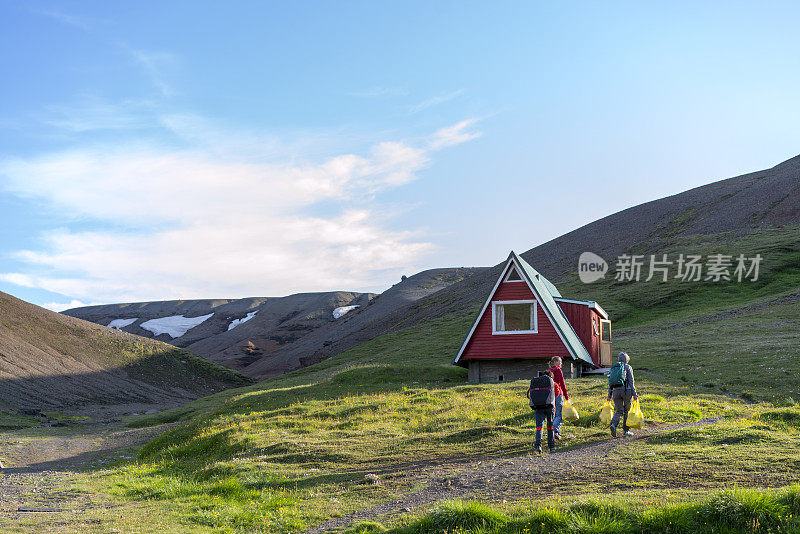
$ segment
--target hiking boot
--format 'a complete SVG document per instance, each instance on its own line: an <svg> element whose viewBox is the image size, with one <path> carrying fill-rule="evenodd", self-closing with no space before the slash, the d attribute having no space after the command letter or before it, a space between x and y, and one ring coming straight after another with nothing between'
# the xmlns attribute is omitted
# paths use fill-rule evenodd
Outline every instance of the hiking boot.
<svg viewBox="0 0 800 534"><path fill-rule="evenodd" d="M616 438L617 436L616 427L612 425L611 427L610 425L610 430L612 437Z"/></svg>
<svg viewBox="0 0 800 534"><path fill-rule="evenodd" d="M550 447L549 452L552 454L556 452L556 450L553 446L553 448L551 448Z"/></svg>
<svg viewBox="0 0 800 534"><path fill-rule="evenodd" d="M542 450L541 446L536 446L534 449L536 453L541 454L542 454Z"/></svg>
<svg viewBox="0 0 800 534"><path fill-rule="evenodd" d="M633 432L631 430L627 430L624 432L624 436L627 437L631 437L633 436Z"/></svg>

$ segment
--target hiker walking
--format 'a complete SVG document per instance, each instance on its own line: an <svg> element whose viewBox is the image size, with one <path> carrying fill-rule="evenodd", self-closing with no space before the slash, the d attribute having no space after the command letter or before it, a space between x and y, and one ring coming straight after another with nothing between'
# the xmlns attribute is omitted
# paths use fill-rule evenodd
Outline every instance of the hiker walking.
<svg viewBox="0 0 800 534"><path fill-rule="evenodd" d="M554 397L555 385L549 370L545 371L540 371L538 376L532 379L527 394L530 406L535 412L536 431L535 448L536 452L541 453L542 426L546 420L547 423L547 433L549 449L551 453L555 452L555 443L553 427L554 405L555 400Z"/></svg>
<svg viewBox="0 0 800 534"><path fill-rule="evenodd" d="M613 365L609 373L609 383L608 396L607 400L613 400L614 404L614 414L610 424L610 432L613 437L617 436L617 428L621 416L623 420L623 428L624 436L632 436L633 434L627 424L627 419L631 404L631 399L639 399L635 388L633 371L631 367L628 363L630 359L627 353L621 351L618 356L618 362Z"/></svg>
<svg viewBox="0 0 800 534"><path fill-rule="evenodd" d="M569 399L562 370L562 358L555 356L550 359L550 373L555 385L554 396L555 394L554 405L555 416L553 420L554 436L557 441L561 439L560 435L562 423L562 412L564 401Z"/></svg>

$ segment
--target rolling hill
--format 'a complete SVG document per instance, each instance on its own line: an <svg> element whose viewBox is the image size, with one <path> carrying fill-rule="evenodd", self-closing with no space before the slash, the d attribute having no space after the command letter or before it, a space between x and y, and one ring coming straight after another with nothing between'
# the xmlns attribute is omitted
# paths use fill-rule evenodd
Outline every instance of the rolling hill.
<svg viewBox="0 0 800 534"><path fill-rule="evenodd" d="M582 419L566 425L555 453L539 457L531 452L535 421L525 399L526 381L467 385L466 371L451 362L475 314L464 308L379 336L305 368L217 394L167 412L139 419L137 425L185 421L146 446L135 462L113 473L125 499L138 506L145 498L158 500L189 523L266 532L326 532L343 527L347 533L514 532L785 532L800 526L796 520L800 457L800 354L799 246L796 227L755 229L734 244L784 254L764 271L761 286L707 286L672 297L680 302L668 310L656 295L671 300L669 287L640 284L602 288L619 303L638 301L633 325L615 330L614 346L630 353L647 426L632 437L612 440L596 414L606 395L607 384L601 375L567 380L570 396ZM728 242L726 233L682 238L681 244L693 247ZM451 502L454 498L478 499L482 504Z"/></svg>
<svg viewBox="0 0 800 534"><path fill-rule="evenodd" d="M800 216L785 219L773 209L797 206L798 166L794 170L711 184L722 197L708 206L706 191L692 191L611 216L597 231L632 235L613 245L588 248L609 259L617 253L762 253L764 260L758 281L718 283L710 281L625 283L609 277L588 286L578 282L574 266L585 241L572 233L524 253L527 260L540 264L565 294L599 299L615 319L614 347L630 352L648 427L629 438L612 440L596 414L608 388L602 376L568 380L567 386L582 419L568 425L554 455L531 455L535 421L525 399L525 381L466 385L466 372L451 361L496 275L496 269L464 270L460 281L447 270L430 278L447 277L428 294L409 292L411 277L364 305L249 364L255 369L271 358L308 365L246 387L225 390L165 412L140 417L129 424L138 427L183 421L144 447L137 458L82 477L82 484L120 504L97 520L102 529L153 524L153 509L168 527L213 531L382 533L479 532L753 532L792 532L800 528L797 482L800 463L800 360L797 349L800 338ZM776 193L762 219L719 217L737 183L757 194ZM639 215L657 221L684 222L633 229ZM483 504L450 501L479 498ZM692 217L679 215L693 206Z"/></svg>
<svg viewBox="0 0 800 534"><path fill-rule="evenodd" d="M353 332L361 322L350 322L354 316L364 316L370 321L425 297L480 270L467 268L428 270L403 279L380 295L348 292L306 293L287 296L235 299L168 301L105 305L76 308L62 312L68 315L142 336L151 337L179 347L185 347L203 356L256 377L272 376L311 364L320 359L312 352L307 352L305 347L328 346L331 340ZM300 348L290 351L281 350L294 345ZM317 333L318 329L326 332L320 337Z"/></svg>
<svg viewBox="0 0 800 534"><path fill-rule="evenodd" d="M185 350L52 312L0 292L0 411L61 411L73 413L132 411L171 407L226 388L247 383L246 377Z"/></svg>
<svg viewBox="0 0 800 534"><path fill-rule="evenodd" d="M306 293L277 298L255 298L163 301L92 306L66 310L64 314L190 349L208 358L236 368L244 367L255 358L268 355L277 347L292 342L318 327L334 320L333 312L338 309L366 305L374 295L348 292L329 292L325 293Z"/></svg>
<svg viewBox="0 0 800 534"><path fill-rule="evenodd" d="M759 252L766 246L765 271L774 273L777 281L768 288L763 281L749 289L780 293L791 282L800 213L800 155L769 169L722 180L614 213L520 254L549 279L557 283L565 296L599 300L615 320L627 325L671 311L669 307L649 309L647 318L627 314L641 305L642 296L664 304L678 298L689 301L706 299L709 284L671 285L646 291L626 289L609 278L591 286L579 283L577 276L577 259L584 250L599 254L613 265L613 258L624 253L647 254L693 252L730 253ZM228 322L275 302L276 309L298 310L293 296L280 299L244 299L240 301L197 301L116 305L73 309L64 313L103 324L125 317L139 319L125 330L148 335L140 326L146 319L187 312L201 316L220 309L211 319L174 340L164 334L159 338L239 369L250 376L264 378L310 365L386 333L401 331L448 314L474 313L497 278L499 265L491 268L434 269L413 275L378 296L349 293L318 294L328 300L303 309L302 325L293 319L285 322L257 314L248 322L228 332ZM336 321L330 314L336 304L344 306L354 302L363 304ZM739 298L729 294L744 287L726 292L728 300Z"/></svg>
<svg viewBox="0 0 800 534"><path fill-rule="evenodd" d="M635 206L600 219L522 253L522 257L558 286L564 296L600 301L615 322L631 324L646 318L625 315L647 301L650 318L669 312L669 308L650 308L650 304L671 302L677 297L690 301L707 301L709 284L666 285L646 284L639 287L615 283L613 279L613 258L621 254L690 253L763 253L766 271L775 273L775 284L767 287L765 276L759 284L730 289L717 298L735 299L731 292L752 290L779 293L796 281L795 270L800 263L797 252L800 239L800 160L799 155L770 169L719 181L668 197ZM324 325L298 343L282 347L273 354L274 359L298 360L303 357L318 361L357 346L379 335L404 330L432 319L453 314L475 314L499 275L499 264L491 268L480 269L428 296L393 307L367 309L350 317L344 325ZM596 284L584 285L577 278L578 256L585 251L596 252L609 262L612 274ZM262 360L251 365L249 374L257 377L270 376L269 363Z"/></svg>

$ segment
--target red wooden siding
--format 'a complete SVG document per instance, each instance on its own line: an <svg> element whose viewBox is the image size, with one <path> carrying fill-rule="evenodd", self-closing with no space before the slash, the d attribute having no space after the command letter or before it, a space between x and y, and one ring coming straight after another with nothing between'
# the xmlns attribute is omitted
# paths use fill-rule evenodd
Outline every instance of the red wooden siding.
<svg viewBox="0 0 800 534"><path fill-rule="evenodd" d="M596 322L599 332L598 313L587 305L574 303L557 301L562 310L589 354L594 364L599 366L599 337L595 334L592 321Z"/></svg>
<svg viewBox="0 0 800 534"><path fill-rule="evenodd" d="M547 358L554 356L565 358L571 358L568 350L564 344L542 308L541 304L537 302L536 308L538 325L538 334L518 334L492 335L492 308L491 303L486 309L480 319L478 324L461 357L462 360L476 359ZM531 300L535 298L526 282L505 282L500 285L492 298L492 302L511 300Z"/></svg>

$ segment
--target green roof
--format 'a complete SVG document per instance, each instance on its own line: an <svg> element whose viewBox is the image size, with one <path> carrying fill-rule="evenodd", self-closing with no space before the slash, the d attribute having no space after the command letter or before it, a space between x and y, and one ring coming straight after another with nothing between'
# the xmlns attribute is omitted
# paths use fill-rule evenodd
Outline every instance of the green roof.
<svg viewBox="0 0 800 534"><path fill-rule="evenodd" d="M512 251L511 255L522 268L530 284L534 288L547 312L552 319L555 327L570 350L576 357L590 364L594 364L589 354L560 307L555 301L553 297L562 297L555 286L523 259Z"/></svg>

